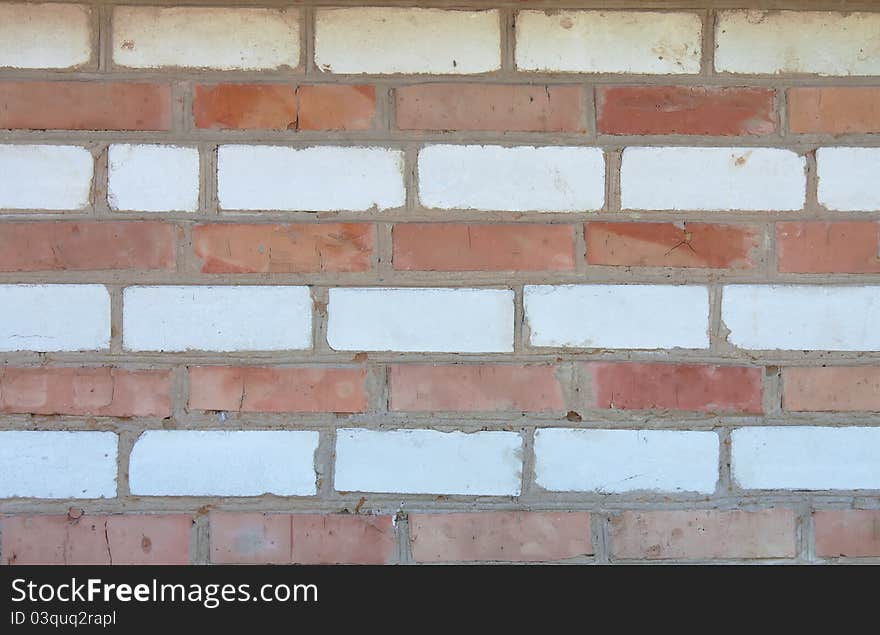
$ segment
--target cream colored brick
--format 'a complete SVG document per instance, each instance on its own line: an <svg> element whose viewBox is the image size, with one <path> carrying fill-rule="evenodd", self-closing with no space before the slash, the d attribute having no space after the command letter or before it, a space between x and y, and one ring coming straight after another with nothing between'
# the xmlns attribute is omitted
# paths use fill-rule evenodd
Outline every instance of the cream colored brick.
<svg viewBox="0 0 880 635"><path fill-rule="evenodd" d="M91 26L91 13L88 7L80 5L2 3L0 7L0 68L5 67L28 69L51 68L55 69L74 68L88 63L92 57Z"/></svg>

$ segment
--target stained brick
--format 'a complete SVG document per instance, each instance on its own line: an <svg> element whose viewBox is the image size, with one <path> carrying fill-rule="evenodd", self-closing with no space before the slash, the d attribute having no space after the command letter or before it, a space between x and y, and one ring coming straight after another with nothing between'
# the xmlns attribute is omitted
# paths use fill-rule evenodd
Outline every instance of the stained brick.
<svg viewBox="0 0 880 635"><path fill-rule="evenodd" d="M779 272L791 273L880 273L880 224L869 221L847 221L825 222L784 222L776 224L776 236Z"/></svg>

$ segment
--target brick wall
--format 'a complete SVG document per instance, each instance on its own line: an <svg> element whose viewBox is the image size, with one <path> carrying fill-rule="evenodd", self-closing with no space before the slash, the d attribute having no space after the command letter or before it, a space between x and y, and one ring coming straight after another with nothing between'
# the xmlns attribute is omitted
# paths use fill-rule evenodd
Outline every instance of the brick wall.
<svg viewBox="0 0 880 635"><path fill-rule="evenodd" d="M477 2L427 7L269 1L263 6L0 3L0 513L1 562L204 563L543 561L880 561L880 79L880 15L869 2L768 2L746 11L729 2Z"/></svg>

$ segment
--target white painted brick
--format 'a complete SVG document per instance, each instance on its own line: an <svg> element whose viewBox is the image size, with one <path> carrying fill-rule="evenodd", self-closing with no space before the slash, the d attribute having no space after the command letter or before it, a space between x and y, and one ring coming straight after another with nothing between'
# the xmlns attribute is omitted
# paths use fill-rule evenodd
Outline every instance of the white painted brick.
<svg viewBox="0 0 880 635"><path fill-rule="evenodd" d="M501 62L499 14L497 10L481 11L459 11L425 8L352 7L350 8L318 9L316 17L315 60L318 68L326 72L385 74L401 73L466 74L490 72L500 68Z"/></svg>
<svg viewBox="0 0 880 635"><path fill-rule="evenodd" d="M818 193L819 203L830 210L861 211L880 211L880 148L858 148L836 147L834 148L821 148L817 151Z"/></svg>
<svg viewBox="0 0 880 635"><path fill-rule="evenodd" d="M297 9L196 7L119 7L114 10L112 41L114 61L117 65L132 68L184 67L224 70L253 70L297 67L300 60L300 40L299 13Z"/></svg>
<svg viewBox="0 0 880 635"><path fill-rule="evenodd" d="M804 206L806 189L805 158L789 150L766 148L647 147L633 147L624 150L621 169L621 206L628 210L799 210Z"/></svg>
<svg viewBox="0 0 880 635"><path fill-rule="evenodd" d="M110 337L110 297L104 285L49 284L45 285L0 285L0 351L38 351L42 352L108 349Z"/></svg>
<svg viewBox="0 0 880 635"><path fill-rule="evenodd" d="M620 493L642 490L665 492L688 492L711 493L715 492L719 471L719 439L715 432L658 430L589 430L556 428L538 430L535 434L536 482L540 487L552 491L587 491L603 493Z"/></svg>
<svg viewBox="0 0 880 635"><path fill-rule="evenodd" d="M702 23L699 15L694 13L612 11L519 11L516 22L516 65L519 70L595 73L670 74L695 74L700 72Z"/></svg>
<svg viewBox="0 0 880 635"><path fill-rule="evenodd" d="M337 491L348 491L477 495L519 495L521 490L522 438L515 432L487 431L473 433L412 430L375 431L362 429L341 429L337 431L335 486Z"/></svg>
<svg viewBox="0 0 880 635"><path fill-rule="evenodd" d="M126 350L163 351L205 350L210 351L267 350L307 349L311 347L312 329L312 301L308 287L300 286L145 286L125 288L123 295L123 345Z"/></svg>
<svg viewBox="0 0 880 635"><path fill-rule="evenodd" d="M403 176L403 154L398 150L362 147L314 147L302 149L272 146L226 145L220 147L218 153L218 193L221 208L233 210L331 211L343 210L361 211L373 208L386 209L402 207L406 197Z"/></svg>
<svg viewBox="0 0 880 635"><path fill-rule="evenodd" d="M194 148L154 145L136 145L122 144L110 146L108 156L109 168L108 201L111 208L120 211L141 211L152 212L175 211L197 211L199 198L199 151Z"/></svg>
<svg viewBox="0 0 880 635"><path fill-rule="evenodd" d="M631 349L690 348L709 348L708 315L709 309L708 290L702 286L644 285L548 285L544 286L525 286L524 291L524 310L531 346Z"/></svg>
<svg viewBox="0 0 880 635"><path fill-rule="evenodd" d="M0 5L0 67L8 67L26 69L54 68L58 69L78 67L88 63L92 59L91 42L91 13L88 6L50 3L41 4L4 3Z"/></svg>
<svg viewBox="0 0 880 635"><path fill-rule="evenodd" d="M601 209L604 204L604 157L601 149L585 147L514 147L466 145L436 145L423 148L418 157L419 197L422 205L429 208L522 211L570 212Z"/></svg>
<svg viewBox="0 0 880 635"><path fill-rule="evenodd" d="M723 287L722 320L730 332L727 338L731 344L747 349L762 350L814 350L875 351L880 349L880 287L876 286L732 285Z"/></svg>
<svg viewBox="0 0 880 635"><path fill-rule="evenodd" d="M791 11L728 11L719 13L716 29L716 47L715 68L721 72L756 74L794 73L833 76L863 76L880 74L880 14Z"/></svg>
<svg viewBox="0 0 880 635"><path fill-rule="evenodd" d="M843 490L850 489L880 489L880 427L854 427L840 428L809 426L762 426L736 429L732 433L732 475L736 484L745 489Z"/></svg>
<svg viewBox="0 0 880 635"><path fill-rule="evenodd" d="M318 445L319 433L314 431L244 431L154 430L143 433L136 442L131 454L129 469L130 490L134 495L185 496L254 496L272 494L282 496L316 494L316 473L314 465L314 454Z"/></svg>
<svg viewBox="0 0 880 635"><path fill-rule="evenodd" d="M455 352L513 352L514 294L512 290L451 288L331 288L329 293L327 342L335 350Z"/></svg>
<svg viewBox="0 0 880 635"><path fill-rule="evenodd" d="M22 145L0 145L0 209L21 210L31 209L52 210L80 210L89 206L94 164L92 155L84 148L76 146Z"/></svg>
<svg viewBox="0 0 880 635"><path fill-rule="evenodd" d="M117 435L110 432L48 431L0 431L0 498L23 497L64 499L73 498L112 498L116 496L117 456Z"/></svg>

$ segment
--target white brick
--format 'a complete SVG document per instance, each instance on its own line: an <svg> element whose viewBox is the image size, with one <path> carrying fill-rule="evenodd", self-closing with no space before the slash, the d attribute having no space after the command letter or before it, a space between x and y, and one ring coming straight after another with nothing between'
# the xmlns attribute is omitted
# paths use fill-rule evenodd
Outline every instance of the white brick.
<svg viewBox="0 0 880 635"><path fill-rule="evenodd" d="M31 209L54 210L80 210L89 206L94 164L92 155L84 148L76 146L12 145L0 145L0 209L21 210Z"/></svg>
<svg viewBox="0 0 880 635"><path fill-rule="evenodd" d="M805 159L790 150L762 148L633 147L624 150L621 171L621 206L628 210L800 210L804 205L806 188Z"/></svg>
<svg viewBox="0 0 880 635"><path fill-rule="evenodd" d="M299 12L295 9L251 8L199 8L120 7L113 10L113 61L119 66L134 68L186 67L225 70L247 70L274 69L298 66L300 58Z"/></svg>
<svg viewBox="0 0 880 635"><path fill-rule="evenodd" d="M473 433L412 430L374 431L362 429L341 429L337 432L335 486L337 491L347 491L479 495L519 495L521 490L522 440L519 434L511 432L487 431Z"/></svg>
<svg viewBox="0 0 880 635"><path fill-rule="evenodd" d="M880 428L858 427L838 428L810 426L791 426L769 427L738 428L732 432L732 475L736 484L745 489L843 490L850 489L880 489Z"/></svg>
<svg viewBox="0 0 880 635"><path fill-rule="evenodd" d="M536 483L544 489L552 491L587 491L603 493L620 493L642 490L665 492L685 492L714 493L719 473L719 439L715 432L656 430L592 430L556 428L538 430L535 434Z"/></svg>
<svg viewBox="0 0 880 635"><path fill-rule="evenodd" d="M92 60L91 43L91 12L86 6L50 3L36 4L3 3L0 7L0 67L8 67L26 69L53 68L61 69L82 66Z"/></svg>
<svg viewBox="0 0 880 635"><path fill-rule="evenodd" d="M419 197L422 205L429 208L522 211L571 212L602 209L604 203L604 157L601 149L584 147L523 147L435 145L422 148L418 157Z"/></svg>
<svg viewBox="0 0 880 635"><path fill-rule="evenodd" d="M644 285L550 285L544 286L525 286L524 291L524 309L531 345L543 347L615 348L621 349L708 348L708 289L700 286Z"/></svg>
<svg viewBox="0 0 880 635"><path fill-rule="evenodd" d="M311 347L312 317L312 302L308 287L300 286L145 286L125 288L123 296L123 343L126 350L167 351L201 350L214 351L307 349Z"/></svg>
<svg viewBox="0 0 880 635"><path fill-rule="evenodd" d="M692 13L604 11L519 11L516 22L516 65L519 70L596 73L669 74L695 74L700 72L702 22L699 15Z"/></svg>
<svg viewBox="0 0 880 635"><path fill-rule="evenodd" d="M329 293L327 341L333 350L454 352L513 352L514 295L512 290L451 288L331 288Z"/></svg>
<svg viewBox="0 0 880 635"><path fill-rule="evenodd" d="M233 210L330 211L342 210L361 211L373 208L384 209L403 207L405 201L405 188L403 178L403 155L400 151L382 148L354 147L314 147L302 149L272 146L225 145L218 149L218 191L221 208Z"/></svg>
<svg viewBox="0 0 880 635"><path fill-rule="evenodd" d="M318 445L319 433L314 431L247 431L155 430L143 433L138 439L131 453L129 469L130 490L134 495L183 496L256 496L267 494L284 496L316 494L316 477L314 455Z"/></svg>
<svg viewBox="0 0 880 635"><path fill-rule="evenodd" d="M466 74L489 72L499 69L501 64L499 11L454 11L438 9L377 7L353 7L333 9L318 9L316 17L315 61L319 69L327 72L384 74L401 73Z"/></svg>
<svg viewBox="0 0 880 635"><path fill-rule="evenodd" d="M818 202L830 210L861 211L880 211L880 148L841 148L820 148L817 152L818 186Z"/></svg>
<svg viewBox="0 0 880 635"><path fill-rule="evenodd" d="M198 210L199 190L199 154L195 148L154 145L133 145L124 144L110 146L108 155L109 167L108 201L113 210L157 212L168 211L194 211Z"/></svg>
<svg viewBox="0 0 880 635"><path fill-rule="evenodd" d="M117 456L117 434L108 432L37 431L0 431L0 498L23 497L64 499L73 498L112 498L116 496Z"/></svg>
<svg viewBox="0 0 880 635"><path fill-rule="evenodd" d="M728 11L719 14L716 29L716 47L715 68L722 72L754 74L800 73L831 76L880 75L880 14L789 11Z"/></svg>
<svg viewBox="0 0 880 635"><path fill-rule="evenodd" d="M732 345L755 350L815 350L870 351L880 350L880 286L813 286L731 285L723 288L722 320L730 332L727 338Z"/></svg>
<svg viewBox="0 0 880 635"><path fill-rule="evenodd" d="M108 349L110 337L110 297L103 285L51 284L47 285L0 285L0 345L0 351L38 351L42 352Z"/></svg>

